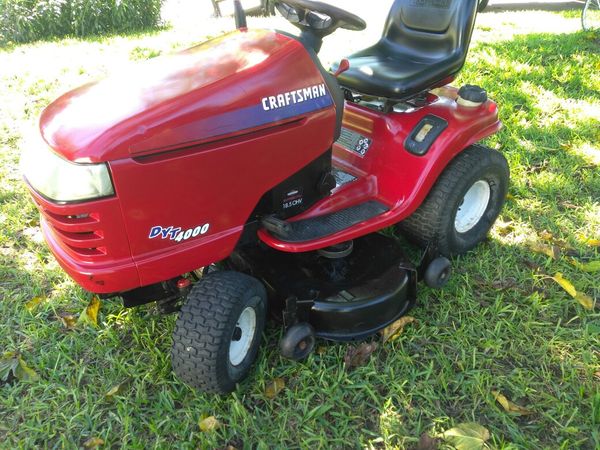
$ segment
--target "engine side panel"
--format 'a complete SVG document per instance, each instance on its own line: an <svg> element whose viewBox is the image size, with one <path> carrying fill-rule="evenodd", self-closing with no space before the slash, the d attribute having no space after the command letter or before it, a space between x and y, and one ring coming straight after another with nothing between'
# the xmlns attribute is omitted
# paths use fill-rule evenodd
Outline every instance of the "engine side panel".
<svg viewBox="0 0 600 450"><path fill-rule="evenodd" d="M117 194L120 200L133 258L138 268L141 286L170 278L227 257L236 244L250 215L264 194L328 150L335 121L335 112L326 109L286 125L206 145L146 158L118 160L110 164ZM177 239L183 231L183 239Z"/></svg>
<svg viewBox="0 0 600 450"><path fill-rule="evenodd" d="M108 162L116 194L108 199L79 203L75 206L38 200L44 221L51 225L48 211L69 221L81 213L100 211L104 226L83 230L90 235L90 240L80 244L81 237L57 232L45 225L47 242L59 262L72 277L88 290L100 293L121 292L169 279L227 257L236 245L250 216L266 193L326 154L330 154L336 128L336 105L323 74L299 41L272 31L251 30L234 32L169 59L158 59L152 64L174 64L146 77L127 77L85 86L60 98L46 109L40 123L46 141L64 158L77 162ZM74 246L84 246L83 250L71 251ZM93 261L86 255L94 251Z"/></svg>

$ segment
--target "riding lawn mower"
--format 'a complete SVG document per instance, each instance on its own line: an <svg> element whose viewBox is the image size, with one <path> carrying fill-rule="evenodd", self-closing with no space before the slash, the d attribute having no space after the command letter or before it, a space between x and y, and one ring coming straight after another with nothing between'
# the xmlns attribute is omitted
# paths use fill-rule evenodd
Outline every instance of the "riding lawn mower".
<svg viewBox="0 0 600 450"><path fill-rule="evenodd" d="M317 338L338 341L362 340L396 321L415 304L419 280L439 289L449 280L450 257L468 252L485 238L503 206L509 182L509 166L501 153L477 143L501 129L496 104L477 85L449 86L465 62L476 15L477 0L394 0L380 41L342 60L328 71L317 58L324 38L338 29L361 31L367 26L360 17L326 3L309 0L276 0L276 10L299 29L299 34L248 28L242 7L236 0L236 30L171 56L155 58L123 74L79 87L55 100L43 112L39 124L44 143L26 150L22 158L24 177L39 210L44 238L61 266L82 288L105 298L120 296L126 308L155 301L164 309L178 311L172 346L173 372L185 383L208 392L230 392L248 373L259 349L268 313L282 324L281 354L297 361L309 356ZM406 256L398 240L381 230L392 228L424 251L417 262Z"/></svg>

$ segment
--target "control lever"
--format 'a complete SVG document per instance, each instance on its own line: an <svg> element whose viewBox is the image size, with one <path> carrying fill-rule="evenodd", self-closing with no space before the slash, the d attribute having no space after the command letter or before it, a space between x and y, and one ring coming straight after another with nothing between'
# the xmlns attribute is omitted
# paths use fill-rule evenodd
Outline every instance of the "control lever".
<svg viewBox="0 0 600 450"><path fill-rule="evenodd" d="M349 59L343 58L340 62L339 66L335 73L332 75L337 78L338 76L346 71L350 68L350 64L348 60Z"/></svg>

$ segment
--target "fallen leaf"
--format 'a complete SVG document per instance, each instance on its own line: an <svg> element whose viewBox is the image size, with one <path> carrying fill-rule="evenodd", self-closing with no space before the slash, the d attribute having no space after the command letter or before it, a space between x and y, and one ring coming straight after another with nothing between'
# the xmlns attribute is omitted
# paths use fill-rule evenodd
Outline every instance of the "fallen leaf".
<svg viewBox="0 0 600 450"><path fill-rule="evenodd" d="M18 365L18 355L14 352L5 352L0 360L0 381L5 382L10 381L11 377L15 377L15 371Z"/></svg>
<svg viewBox="0 0 600 450"><path fill-rule="evenodd" d="M327 347L325 346L320 346L316 349L316 353L319 355L324 355L327 351Z"/></svg>
<svg viewBox="0 0 600 450"><path fill-rule="evenodd" d="M25 304L25 308L30 312L33 312L36 308L38 306L42 303L46 301L46 298L41 296L38 296L34 297Z"/></svg>
<svg viewBox="0 0 600 450"><path fill-rule="evenodd" d="M427 433L425 432L421 434L419 441L417 445L416 450L437 450L439 447L439 439L432 437Z"/></svg>
<svg viewBox="0 0 600 450"><path fill-rule="evenodd" d="M130 381L129 379L126 380L112 387L106 392L105 397L106 400L113 400L115 396L123 394L126 391Z"/></svg>
<svg viewBox="0 0 600 450"><path fill-rule="evenodd" d="M349 346L346 353L344 357L345 366L348 371L356 367L362 366L366 363L370 356L375 350L377 348L377 344L375 342L371 343L362 343L357 347Z"/></svg>
<svg viewBox="0 0 600 450"><path fill-rule="evenodd" d="M555 276L551 278L561 286L565 291L579 302L585 309L589 310L593 309L593 299L589 296L583 293L577 291L573 284L562 276L561 272L555 274Z"/></svg>
<svg viewBox="0 0 600 450"><path fill-rule="evenodd" d="M220 422L213 416L209 416L199 421L199 427L202 432L208 432L213 431L220 427Z"/></svg>
<svg viewBox="0 0 600 450"><path fill-rule="evenodd" d="M5 382L10 381L12 377L22 381L26 380L31 381L36 380L40 377L34 370L29 367L18 352L5 352L0 360L0 381Z"/></svg>
<svg viewBox="0 0 600 450"><path fill-rule="evenodd" d="M25 362L19 355L18 360L18 365L14 373L17 379L21 380L25 380L32 381L39 379L39 375L25 363Z"/></svg>
<svg viewBox="0 0 600 450"><path fill-rule="evenodd" d="M572 259L572 261L573 265L579 269L579 270L590 273L600 271L600 260L587 262L588 263L582 263L574 259Z"/></svg>
<svg viewBox="0 0 600 450"><path fill-rule="evenodd" d="M61 313L56 317L58 317L63 325L66 329L71 330L75 328L77 322L77 318L73 315L68 313Z"/></svg>
<svg viewBox="0 0 600 450"><path fill-rule="evenodd" d="M543 240L552 242L554 238L553 237L552 233L548 232L547 230L543 230L540 234L539 232L539 237Z"/></svg>
<svg viewBox="0 0 600 450"><path fill-rule="evenodd" d="M494 227L496 231L499 235L504 236L508 234L514 230L514 223L511 221L506 222L499 220L497 220L494 226Z"/></svg>
<svg viewBox="0 0 600 450"><path fill-rule="evenodd" d="M88 439L83 443L83 447L86 449L94 449L104 444L106 442L102 439L97 437L93 437Z"/></svg>
<svg viewBox="0 0 600 450"><path fill-rule="evenodd" d="M558 246L535 242L530 242L526 245L530 248L529 249L537 253L544 254L556 260L560 257L560 249Z"/></svg>
<svg viewBox="0 0 600 450"><path fill-rule="evenodd" d="M274 399L285 387L285 381L281 378L275 378L266 386L265 391L265 396L270 399Z"/></svg>
<svg viewBox="0 0 600 450"><path fill-rule="evenodd" d="M592 310L593 308L593 299L589 295L579 292L575 295L575 298L584 308L588 310Z"/></svg>
<svg viewBox="0 0 600 450"><path fill-rule="evenodd" d="M478 450L483 448L485 443L490 437L489 431L482 426L476 423L468 422L470 423L462 423L442 433L441 436L458 450Z"/></svg>
<svg viewBox="0 0 600 450"><path fill-rule="evenodd" d="M567 293L573 297L575 297L577 293L577 291L573 284L569 281L564 278L563 279L562 273L556 273L554 277L550 277L559 284Z"/></svg>
<svg viewBox="0 0 600 450"><path fill-rule="evenodd" d="M507 399L508 398L498 391L491 391L496 401L503 407L505 411L519 415L530 415L536 413L531 410L518 405L514 403Z"/></svg>
<svg viewBox="0 0 600 450"><path fill-rule="evenodd" d="M541 270L542 266L541 266L533 261L527 259L523 259L525 260L522 260L523 264L525 265L532 270L537 272Z"/></svg>
<svg viewBox="0 0 600 450"><path fill-rule="evenodd" d="M98 326L97 318L99 309L100 309L101 303L97 296L93 296L90 302L81 314L77 322L86 322L96 327Z"/></svg>
<svg viewBox="0 0 600 450"><path fill-rule="evenodd" d="M588 238L585 236L580 234L579 236L578 234L578 240L586 245L593 247L600 247L600 239L594 238Z"/></svg>
<svg viewBox="0 0 600 450"><path fill-rule="evenodd" d="M381 332L383 344L384 343L395 340L402 332L405 326L408 324L416 321L415 317L408 316L404 316L399 319L383 329Z"/></svg>

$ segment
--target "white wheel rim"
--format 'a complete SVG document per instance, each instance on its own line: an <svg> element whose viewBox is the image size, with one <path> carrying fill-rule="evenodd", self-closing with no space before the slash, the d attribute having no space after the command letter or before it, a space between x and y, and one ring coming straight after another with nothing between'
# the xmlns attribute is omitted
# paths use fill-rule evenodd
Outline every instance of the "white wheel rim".
<svg viewBox="0 0 600 450"><path fill-rule="evenodd" d="M256 311L251 307L246 307L242 312L237 320L236 327L232 335L229 350L229 358L230 362L233 366L237 366L244 360L248 353L252 344L256 330Z"/></svg>
<svg viewBox="0 0 600 450"><path fill-rule="evenodd" d="M488 206L491 194L489 183L483 180L479 180L472 185L466 193L456 213L455 220L455 228L457 232L464 233L472 229L480 220L484 214Z"/></svg>

